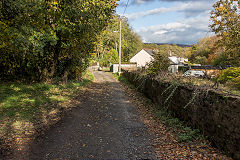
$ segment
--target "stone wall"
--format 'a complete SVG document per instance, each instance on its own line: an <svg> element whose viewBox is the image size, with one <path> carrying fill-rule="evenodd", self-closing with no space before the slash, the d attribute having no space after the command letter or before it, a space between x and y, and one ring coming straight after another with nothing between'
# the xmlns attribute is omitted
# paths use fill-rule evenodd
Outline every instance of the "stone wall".
<svg viewBox="0 0 240 160"><path fill-rule="evenodd" d="M206 89L198 87L181 84L176 84L168 82L164 82L144 76L139 76L139 74L135 72L129 72L125 71L123 75L142 92L155 103L159 104L158 107L167 107L174 115L180 119L185 121L194 128L200 129L213 143L216 147L224 151L235 159L240 159L240 97L228 96L218 93L214 90L210 89Z"/></svg>

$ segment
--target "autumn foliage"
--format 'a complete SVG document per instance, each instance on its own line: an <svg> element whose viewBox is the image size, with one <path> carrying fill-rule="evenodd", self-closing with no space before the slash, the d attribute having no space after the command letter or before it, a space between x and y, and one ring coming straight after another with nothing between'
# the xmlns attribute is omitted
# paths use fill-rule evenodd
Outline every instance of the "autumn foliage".
<svg viewBox="0 0 240 160"><path fill-rule="evenodd" d="M69 1L61 0L36 0L32 1L26 0L4 0L0 2L0 67L0 79L26 79L29 81L44 81L58 77L66 79L73 78L79 78L88 65L93 52L95 52L95 48L98 34L102 32L108 24L113 15L116 4L116 0L73 0Z"/></svg>
<svg viewBox="0 0 240 160"><path fill-rule="evenodd" d="M233 67L223 70L221 75L219 76L218 81L224 83L229 83L234 86L240 89L240 67Z"/></svg>
<svg viewBox="0 0 240 160"><path fill-rule="evenodd" d="M122 62L129 62L130 59L143 48L143 44L141 39L139 35L133 31L133 30L129 24L127 18L118 16L119 15L115 15L111 20L111 22L108 26L99 36L99 41L97 45L97 50L96 61L100 62L101 67L102 66L108 66L113 63L117 63L119 61L118 57L119 49L119 40L120 36L119 33L120 27L119 22L121 18L122 23L121 34L121 51L122 59L121 57Z"/></svg>
<svg viewBox="0 0 240 160"><path fill-rule="evenodd" d="M185 54L190 60L193 63L205 64L221 66L239 66L240 64L240 6L240 1L236 0L219 0L213 5L213 9L211 12L211 23L210 27L212 32L216 33L216 36L208 37L203 38L199 40L199 42L186 50Z"/></svg>
<svg viewBox="0 0 240 160"><path fill-rule="evenodd" d="M218 42L218 44L224 51L222 56L220 57L226 61L231 62L229 63L230 65L239 66L240 64L240 1L238 0L219 0L214 4L214 8L211 13L211 18L212 24L210 25L211 29L220 39Z"/></svg>

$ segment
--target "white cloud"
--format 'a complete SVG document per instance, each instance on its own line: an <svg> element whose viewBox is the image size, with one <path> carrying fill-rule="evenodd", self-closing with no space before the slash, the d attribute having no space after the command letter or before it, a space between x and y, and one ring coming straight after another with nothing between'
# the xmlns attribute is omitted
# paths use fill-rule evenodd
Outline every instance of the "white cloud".
<svg viewBox="0 0 240 160"><path fill-rule="evenodd" d="M164 30L160 30L156 32L155 31L154 35L161 35L168 32L169 31Z"/></svg>
<svg viewBox="0 0 240 160"><path fill-rule="evenodd" d="M133 3L136 4L142 4L147 2L151 2L153 0L134 0Z"/></svg>
<svg viewBox="0 0 240 160"><path fill-rule="evenodd" d="M212 3L208 2L198 1L193 2L181 3L172 7L168 8L158 8L146 11L130 14L126 15L126 17L130 20L135 20L139 18L141 18L147 16L154 15L158 15L163 14L169 12L179 12L184 13L186 17L197 16L201 14L205 14L209 12L209 9L210 11L212 7Z"/></svg>
<svg viewBox="0 0 240 160"><path fill-rule="evenodd" d="M145 17L151 19L151 15L161 15L163 14L167 16L167 13L176 13L176 16L183 17L185 18L180 19L175 22L165 24L150 26L138 29L137 32L142 38L144 42L153 43L173 43L190 44L197 43L198 40L210 34L213 35L208 27L209 25L210 13L212 6L217 0L131 0L132 4L138 4L143 6L146 3L156 1L162 1L169 2L170 7L162 7L136 13L128 14L126 16L130 22L136 22L134 21ZM170 2L175 2L171 4Z"/></svg>
<svg viewBox="0 0 240 160"><path fill-rule="evenodd" d="M196 18L191 18L172 23L147 27L139 29L137 32L144 40L145 42L162 43L172 43L191 44L196 43L199 39L204 37L208 34L209 30L208 26L209 22L209 18L208 16L200 17L200 16Z"/></svg>
<svg viewBox="0 0 240 160"><path fill-rule="evenodd" d="M132 0L132 4L141 4L150 2L157 1L157 0ZM173 2L177 2L175 1L182 2L187 2L192 1L192 2L196 0L159 0L158 1ZM213 0L197 0L200 1L215 1Z"/></svg>

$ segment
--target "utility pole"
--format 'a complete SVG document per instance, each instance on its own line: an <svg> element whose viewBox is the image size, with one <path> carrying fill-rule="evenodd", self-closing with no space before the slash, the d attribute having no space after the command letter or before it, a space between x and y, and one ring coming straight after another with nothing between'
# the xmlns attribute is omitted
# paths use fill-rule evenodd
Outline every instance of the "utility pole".
<svg viewBox="0 0 240 160"><path fill-rule="evenodd" d="M121 23L121 17L119 18L120 20L120 32L119 45L119 76L121 73L121 33L122 23L121 25L122 21Z"/></svg>

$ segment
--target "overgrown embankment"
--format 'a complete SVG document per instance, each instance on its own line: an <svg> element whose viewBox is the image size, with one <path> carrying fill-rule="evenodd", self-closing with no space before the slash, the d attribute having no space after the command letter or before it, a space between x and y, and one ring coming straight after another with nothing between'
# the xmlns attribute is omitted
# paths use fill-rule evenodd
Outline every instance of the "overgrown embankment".
<svg viewBox="0 0 240 160"><path fill-rule="evenodd" d="M30 84L3 82L0 83L0 160L3 155L8 157L13 155L14 156L24 153L28 148L28 144L34 137L43 133L51 126L58 122L67 110L70 110L79 103L75 96L79 96L79 91L83 90L83 87L90 83L94 79L93 75L88 72L81 81L73 81L61 84L38 83Z"/></svg>
<svg viewBox="0 0 240 160"><path fill-rule="evenodd" d="M154 102L159 104L158 106L162 108L164 107L171 111L175 116L189 123L192 127L200 129L213 143L216 147L224 151L231 156L236 159L240 159L240 97L234 96L227 96L216 91L215 90L198 87L175 82L167 82L145 76L141 76L139 73L133 72L124 72L123 75L141 91L149 98Z"/></svg>

